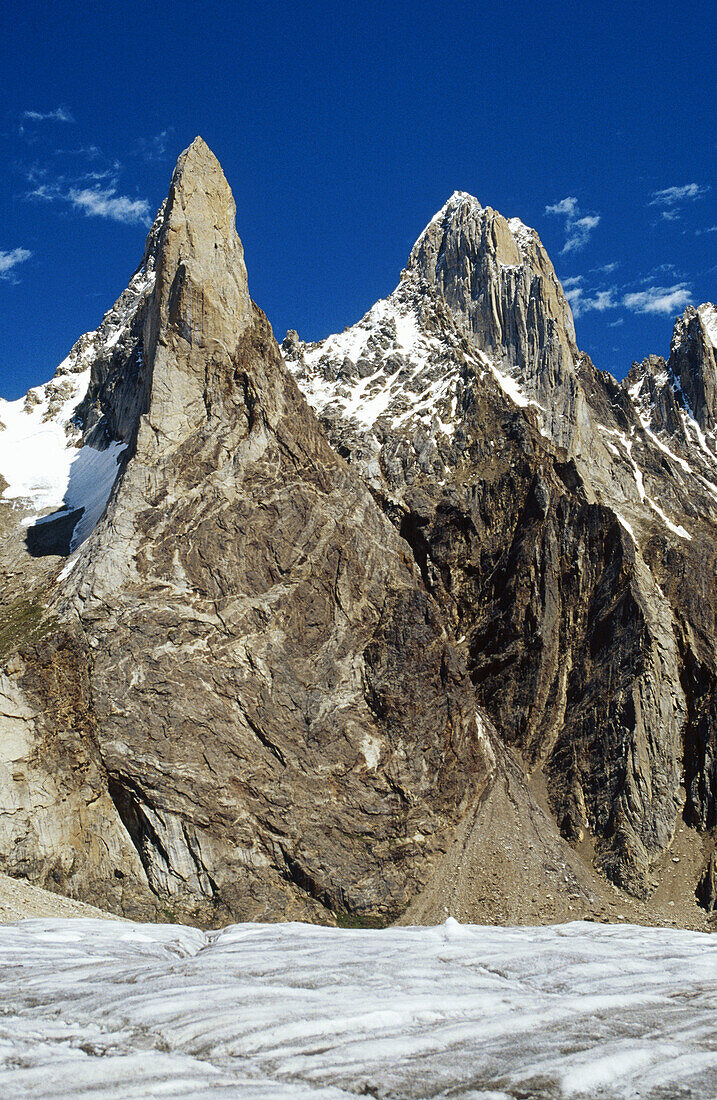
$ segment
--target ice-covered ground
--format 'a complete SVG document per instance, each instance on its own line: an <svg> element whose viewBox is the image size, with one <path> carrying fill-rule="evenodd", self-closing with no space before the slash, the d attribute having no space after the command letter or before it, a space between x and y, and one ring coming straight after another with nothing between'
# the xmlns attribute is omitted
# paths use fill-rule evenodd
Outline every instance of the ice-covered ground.
<svg viewBox="0 0 717 1100"><path fill-rule="evenodd" d="M441 927L351 931L295 924L234 926L212 934L182 927L81 920L35 921L0 927L0 1096L14 1098L242 1097L251 1100L359 1097L497 1100L568 1097L713 1098L717 1095L717 939L694 932L581 923L547 928L464 927L451 920Z"/></svg>

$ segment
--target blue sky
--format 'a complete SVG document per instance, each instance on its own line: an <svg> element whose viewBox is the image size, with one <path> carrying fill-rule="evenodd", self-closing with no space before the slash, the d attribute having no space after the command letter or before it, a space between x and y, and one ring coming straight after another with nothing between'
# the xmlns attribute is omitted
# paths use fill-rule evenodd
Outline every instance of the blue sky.
<svg viewBox="0 0 717 1100"><path fill-rule="evenodd" d="M268 315L280 340L288 327L313 340L351 324L395 285L415 237L453 190L463 190L538 230L576 306L578 341L600 367L622 376L636 357L668 351L673 318L687 304L717 299L717 121L712 3L425 3L286 3L198 2L98 4L4 0L0 17L0 62L4 86L0 116L5 154L0 179L0 396L14 397L47 378L81 332L95 328L140 260L147 222L166 193L175 157L199 132L214 149L234 190L252 295Z"/></svg>

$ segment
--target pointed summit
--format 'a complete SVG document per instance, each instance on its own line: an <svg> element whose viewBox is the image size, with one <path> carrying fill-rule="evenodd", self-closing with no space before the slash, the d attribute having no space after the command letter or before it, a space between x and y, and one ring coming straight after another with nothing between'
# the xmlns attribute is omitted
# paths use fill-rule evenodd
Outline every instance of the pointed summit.
<svg viewBox="0 0 717 1100"><path fill-rule="evenodd" d="M158 237L157 276L152 306L145 328L145 359L152 373L152 398L148 416L154 433L178 442L206 416L205 395L208 362L231 359L240 337L252 321L252 310L241 243L235 228L236 209L232 193L218 161L200 136L179 157L174 171Z"/></svg>
<svg viewBox="0 0 717 1100"><path fill-rule="evenodd" d="M118 355L107 375L106 406L134 400L137 429L106 510L63 583L62 606L92 623L98 685L91 690L108 719L98 734L117 810L132 837L153 890L193 910L256 918L291 912L301 919L323 919L337 908L398 915L415 889L444 832L463 815L463 799L488 779L470 682L400 537L361 482L334 451L288 373L265 316L250 301L232 194L214 154L198 138L179 159L158 229L156 283L140 320L137 353ZM405 852L406 806L429 805L410 817L410 829L422 838ZM375 852L361 840L377 822L387 845ZM316 801L316 776L330 793Z"/></svg>
<svg viewBox="0 0 717 1100"><path fill-rule="evenodd" d="M717 308L708 302L697 308L688 306L681 317L676 320L671 343L669 366L689 405L691 414L704 431L717 427Z"/></svg>
<svg viewBox="0 0 717 1100"><path fill-rule="evenodd" d="M536 233L516 218L508 219L465 192L455 192L425 228L414 245L407 266L408 277L423 279L443 297L456 321L480 350L524 386L528 395L551 410L554 421L549 430L556 440L567 447L571 443L574 396L573 372L576 344L572 314L551 262Z"/></svg>

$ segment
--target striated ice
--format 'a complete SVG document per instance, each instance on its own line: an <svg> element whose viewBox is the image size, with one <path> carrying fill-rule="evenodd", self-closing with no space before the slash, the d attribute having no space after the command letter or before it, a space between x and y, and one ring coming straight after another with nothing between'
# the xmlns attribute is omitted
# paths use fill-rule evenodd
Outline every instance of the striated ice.
<svg viewBox="0 0 717 1100"><path fill-rule="evenodd" d="M541 929L463 926L450 916L442 927L345 930L297 924L246 924L206 933L186 927L95 921L31 921L0 927L0 1094L10 1097L97 1098L157 1097L344 1098L352 1097L451 1098L529 1097L662 1100L669 1095L708 1099L717 1095L717 1052L714 1041L714 1007L717 997L717 942L711 935L677 930L578 923Z"/></svg>

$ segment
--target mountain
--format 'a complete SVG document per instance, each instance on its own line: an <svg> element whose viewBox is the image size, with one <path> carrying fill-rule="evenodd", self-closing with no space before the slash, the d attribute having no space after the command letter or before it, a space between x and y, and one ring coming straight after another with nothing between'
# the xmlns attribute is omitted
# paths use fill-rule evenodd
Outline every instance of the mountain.
<svg viewBox="0 0 717 1100"><path fill-rule="evenodd" d="M150 911L155 895L166 909L202 920L294 916L312 920L354 910L386 921L401 911L469 799L486 784L488 751L463 663L404 543L358 478L332 449L283 364L265 316L251 303L231 192L212 152L198 138L179 160L165 204L149 237L136 296L121 300L86 347L93 349L86 393L68 422L66 404L39 425L70 423L70 490L76 467L113 461L116 476L103 514L92 530L68 489L63 509L27 529L29 550L37 527L67 537L68 516L77 523L68 543L74 553L60 571L44 578L42 639L13 637L8 693L16 712L40 709L35 679L48 662L54 675L57 648L70 649L82 673L66 670L53 716L63 727L47 734L42 769L60 773L62 742L82 735L65 711L64 690L72 689L87 721L83 739L103 786L102 820L134 853L126 861L113 849L59 866L67 845L61 830L69 807L55 799L45 834L36 835L37 799L29 790L20 814L7 820L1 842L5 867L130 912ZM15 773L37 775L36 746L26 726ZM86 783L69 796L83 811L97 796ZM67 788L81 778L73 764L62 775ZM98 895L97 874L111 885Z"/></svg>
<svg viewBox="0 0 717 1100"><path fill-rule="evenodd" d="M231 191L212 152L198 137L180 158L134 277L98 329L80 339L50 382L0 411L0 870L126 915L214 924L233 918L363 923L460 917L519 921L627 911L640 919L697 922L715 905L714 807L715 607L714 306L687 311L676 327L669 363L651 356L620 385L578 350L570 307L535 231L456 192L419 237L396 289L353 327L316 345L288 333L281 350L249 291Z"/></svg>
<svg viewBox="0 0 717 1100"><path fill-rule="evenodd" d="M466 645L468 666L480 700L505 742L518 750L531 780L543 788L563 835L619 886L648 898L658 885L660 863L683 816L699 829L690 863L703 861L702 839L713 826L713 768L704 713L713 698L715 588L714 584L715 458L684 393L713 393L714 356L705 319L714 319L714 306L687 311L676 327L671 355L672 379L685 378L685 391L667 384L684 440L679 454L653 412L668 400L637 381L648 369L635 367L622 387L578 350L569 306L538 236L516 219L507 220L469 195L456 192L417 240L397 289L351 329L317 344L303 344L291 333L283 344L287 361L338 450L360 469L382 507L412 546L425 583Z"/></svg>

